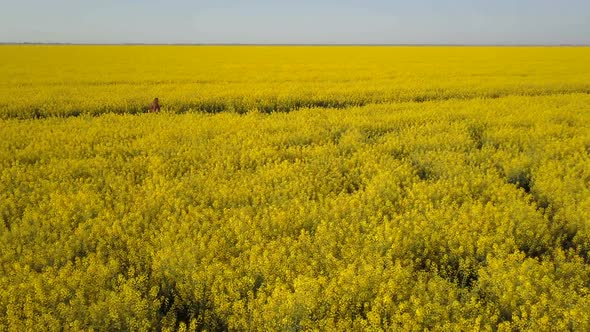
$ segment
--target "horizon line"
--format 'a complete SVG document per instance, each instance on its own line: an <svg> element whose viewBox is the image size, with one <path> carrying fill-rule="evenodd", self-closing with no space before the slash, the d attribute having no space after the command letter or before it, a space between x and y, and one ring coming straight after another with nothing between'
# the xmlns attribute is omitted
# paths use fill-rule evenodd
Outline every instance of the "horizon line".
<svg viewBox="0 0 590 332"><path fill-rule="evenodd" d="M0 45L53 45L57 46L61 45L68 46L68 45L75 46L395 46L434 47L438 46L443 47L445 46L450 47L523 47L590 47L590 44L562 43L549 43L545 44L529 43L531 44L524 43L520 44L512 43L484 43L480 44L476 43L144 43L138 42L116 43L93 43L63 42L0 42Z"/></svg>

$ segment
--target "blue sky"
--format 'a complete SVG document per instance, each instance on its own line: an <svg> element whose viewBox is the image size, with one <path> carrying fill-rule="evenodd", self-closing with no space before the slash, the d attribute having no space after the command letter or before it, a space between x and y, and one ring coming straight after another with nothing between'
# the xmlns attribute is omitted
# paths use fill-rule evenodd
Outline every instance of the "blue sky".
<svg viewBox="0 0 590 332"><path fill-rule="evenodd" d="M372 44L590 44L590 0L425 0L403 1L368 0L301 0L297 1L277 0L220 0L214 1L190 0L0 0L0 42L149 43L306 43L333 44L351 43Z"/></svg>

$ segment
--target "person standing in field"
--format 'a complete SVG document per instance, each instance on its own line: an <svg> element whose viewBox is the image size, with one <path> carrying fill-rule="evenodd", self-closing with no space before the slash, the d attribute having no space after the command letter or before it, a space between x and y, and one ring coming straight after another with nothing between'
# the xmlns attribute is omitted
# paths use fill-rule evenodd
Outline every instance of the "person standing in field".
<svg viewBox="0 0 590 332"><path fill-rule="evenodd" d="M151 104L149 108L149 111L152 112L159 112L160 110L159 99L157 98L155 98Z"/></svg>

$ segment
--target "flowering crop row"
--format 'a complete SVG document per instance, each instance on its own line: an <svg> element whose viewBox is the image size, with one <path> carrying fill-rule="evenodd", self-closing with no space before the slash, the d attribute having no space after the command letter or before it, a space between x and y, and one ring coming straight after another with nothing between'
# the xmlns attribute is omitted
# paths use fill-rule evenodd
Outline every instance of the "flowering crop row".
<svg viewBox="0 0 590 332"><path fill-rule="evenodd" d="M365 105L346 109L302 109L291 113L149 114L0 121L0 330L262 330L458 330L590 330L590 286L590 127L590 96L586 94Z"/></svg>
<svg viewBox="0 0 590 332"><path fill-rule="evenodd" d="M483 98L494 98L510 95L543 95L590 92L590 47L573 48L431 47L261 47L115 46L0 46L0 118L35 118L51 116L74 116L82 114L125 113L144 113L152 99L159 96L165 109L179 113L197 111L215 113L223 111L244 113L255 108L262 112L285 111L309 107L331 107L338 108L388 102Z"/></svg>

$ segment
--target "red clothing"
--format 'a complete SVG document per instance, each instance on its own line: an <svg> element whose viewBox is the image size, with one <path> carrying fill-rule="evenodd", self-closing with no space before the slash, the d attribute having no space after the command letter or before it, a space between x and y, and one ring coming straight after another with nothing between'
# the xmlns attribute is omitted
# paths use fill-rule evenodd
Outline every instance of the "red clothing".
<svg viewBox="0 0 590 332"><path fill-rule="evenodd" d="M151 112L156 112L160 111L160 106L158 102L156 101L155 101L151 104L150 109Z"/></svg>

